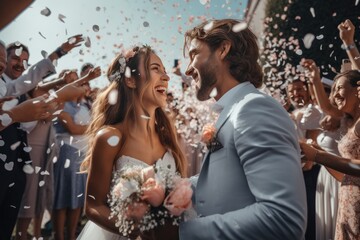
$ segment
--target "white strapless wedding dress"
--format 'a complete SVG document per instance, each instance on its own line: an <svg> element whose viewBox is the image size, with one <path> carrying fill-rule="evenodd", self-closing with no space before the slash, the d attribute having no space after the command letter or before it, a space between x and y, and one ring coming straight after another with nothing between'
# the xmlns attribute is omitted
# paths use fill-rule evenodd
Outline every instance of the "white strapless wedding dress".
<svg viewBox="0 0 360 240"><path fill-rule="evenodd" d="M93 222L89 220L80 234L76 240L127 240L128 238L119 235L108 231L99 226ZM117 159L115 168L117 172L133 166L149 167L149 165L142 161L128 156L123 155ZM168 150L162 158L157 161L155 165L160 168L165 168L170 169L171 172L176 172L176 167L175 160L172 154Z"/></svg>

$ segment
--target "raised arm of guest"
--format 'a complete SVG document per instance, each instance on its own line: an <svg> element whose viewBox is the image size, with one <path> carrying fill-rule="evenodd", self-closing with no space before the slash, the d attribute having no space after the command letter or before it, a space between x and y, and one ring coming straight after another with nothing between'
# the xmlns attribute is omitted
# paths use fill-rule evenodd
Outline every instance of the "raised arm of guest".
<svg viewBox="0 0 360 240"><path fill-rule="evenodd" d="M350 159L341 157L318 149L313 146L303 142L300 142L300 146L308 161L313 161L343 173L355 176L360 177L360 160L358 159Z"/></svg>
<svg viewBox="0 0 360 240"><path fill-rule="evenodd" d="M18 78L12 81L6 82L7 93L6 91L6 96L12 95L17 96L21 95L35 88L38 84L41 81L48 76L55 73L54 61L60 58L66 54L72 49L80 45L83 40L82 35L75 35L69 39L59 47L52 53L47 58L40 61L28 68L28 70Z"/></svg>
<svg viewBox="0 0 360 240"><path fill-rule="evenodd" d="M360 70L360 56L359 51L354 41L355 27L352 22L348 19L346 19L346 20L338 25L340 39L343 41L343 45L352 64L353 68Z"/></svg>
<svg viewBox="0 0 360 240"><path fill-rule="evenodd" d="M0 131L11 125L12 123L19 122L26 122L38 120L42 120L48 118L56 107L54 104L50 104L46 102L47 94L39 97L25 101L18 105L17 105L10 109L5 111L1 107L0 114ZM0 99L0 108L4 102L8 101L13 99L13 97L6 97Z"/></svg>
<svg viewBox="0 0 360 240"><path fill-rule="evenodd" d="M329 99L321 82L320 73L319 69L316 64L312 59L303 59L301 62L302 66L303 66L309 71L309 75L308 76L316 98L319 106L325 113L332 116L337 118L341 118L344 114L336 108L336 107L332 105Z"/></svg>

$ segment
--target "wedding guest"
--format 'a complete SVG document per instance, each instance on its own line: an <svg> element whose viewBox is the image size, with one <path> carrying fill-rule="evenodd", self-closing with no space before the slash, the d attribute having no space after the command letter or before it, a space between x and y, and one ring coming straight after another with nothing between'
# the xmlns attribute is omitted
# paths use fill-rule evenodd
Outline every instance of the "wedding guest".
<svg viewBox="0 0 360 240"><path fill-rule="evenodd" d="M23 171L23 168L27 169L31 168L31 161L27 141L26 132L20 129L20 124L15 122L4 129L0 132L0 139L5 142L1 149L1 154L6 156L5 161L1 161L0 171L0 212L3 212L0 216L0 235L6 239L10 239L17 217L21 200L24 190L26 179L25 171ZM39 82L50 73L54 72L54 67L51 61L59 58L65 54L64 49L70 51L73 47L74 49L83 38L75 36L72 43L67 42L61 45L65 49L60 48L55 51L48 58L29 68L27 72L22 76L27 64L29 57L29 51L27 47L20 43L9 44L7 48L7 63L5 71L1 76L0 83L0 96L13 95L19 96L18 103L24 102L26 98L23 94L35 87L38 82ZM49 117L51 111L55 110L56 106L51 103L46 104L45 97L41 98L40 105L47 110L42 117ZM8 121L8 115L5 119ZM4 118L1 122L4 123Z"/></svg>
<svg viewBox="0 0 360 240"><path fill-rule="evenodd" d="M207 100L213 89L217 88L216 105L220 112L210 149L204 158L199 177L194 179L195 194L194 198L195 208L199 217L180 224L180 239L303 239L306 225L306 196L300 163L300 151L293 123L283 107L271 97L259 92L256 88L261 87L263 74L258 63L259 51L255 35L247 28L241 31L233 31L235 25L244 23L231 19L207 21L186 32L184 52L188 53L191 60L185 73L193 78L197 85L197 98L202 101Z"/></svg>
<svg viewBox="0 0 360 240"><path fill-rule="evenodd" d="M112 175L115 170L119 171L136 166L140 167L159 166L166 166L173 172L178 171L182 177L186 176L186 162L178 144L172 122L168 119L168 115L163 109L167 103L166 91L168 87L169 77L166 72L161 60L149 46L137 46L123 54L118 54L108 68L107 76L111 83L106 89L99 94L94 104L92 118L88 131L90 141L87 155L82 165L83 169L88 171L88 177L85 209L89 220L79 238L92 240L104 238L109 239L127 239L119 235L119 228L114 217L109 218L111 211L108 204L108 197L110 193L112 184ZM142 236L142 240L155 235L159 239L177 239L177 232L174 226L170 223L156 227L154 231ZM130 238L136 238L139 233L134 230ZM117 98L110 101L110 97L115 91ZM135 220L134 215L130 212L127 217ZM139 205L146 206L142 201ZM128 73L126 69L131 69Z"/></svg>

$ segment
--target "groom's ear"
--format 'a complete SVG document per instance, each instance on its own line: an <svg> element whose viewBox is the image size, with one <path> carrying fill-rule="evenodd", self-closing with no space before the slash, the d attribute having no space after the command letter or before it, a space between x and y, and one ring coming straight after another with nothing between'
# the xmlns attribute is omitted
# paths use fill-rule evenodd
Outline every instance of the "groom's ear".
<svg viewBox="0 0 360 240"><path fill-rule="evenodd" d="M231 42L227 40L223 40L221 44L218 50L219 50L219 52L221 60L224 60L228 53L229 53L231 46Z"/></svg>

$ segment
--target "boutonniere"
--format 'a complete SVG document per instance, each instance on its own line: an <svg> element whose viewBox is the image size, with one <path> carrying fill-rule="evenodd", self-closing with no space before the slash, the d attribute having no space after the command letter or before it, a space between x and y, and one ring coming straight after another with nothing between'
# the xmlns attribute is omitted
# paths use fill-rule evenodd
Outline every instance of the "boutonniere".
<svg viewBox="0 0 360 240"><path fill-rule="evenodd" d="M206 124L203 128L202 140L206 145L211 154L213 152L214 152L222 148L223 148L223 146L217 138L216 135L216 129L214 125L210 124Z"/></svg>

